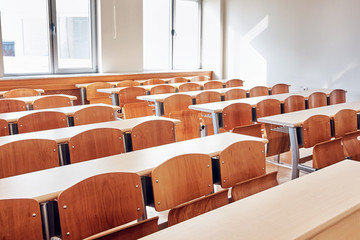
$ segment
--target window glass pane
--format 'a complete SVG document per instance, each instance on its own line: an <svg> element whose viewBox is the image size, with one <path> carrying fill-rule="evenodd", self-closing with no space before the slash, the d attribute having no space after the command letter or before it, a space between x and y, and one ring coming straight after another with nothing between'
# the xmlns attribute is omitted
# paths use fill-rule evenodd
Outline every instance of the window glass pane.
<svg viewBox="0 0 360 240"><path fill-rule="evenodd" d="M1 0L0 3L1 16L4 62L4 74L11 74L38 73L50 73L49 52L49 40L47 8L47 0Z"/></svg>
<svg viewBox="0 0 360 240"><path fill-rule="evenodd" d="M144 69L148 70L163 69L170 69L170 0L143 0L143 29L144 65Z"/></svg>

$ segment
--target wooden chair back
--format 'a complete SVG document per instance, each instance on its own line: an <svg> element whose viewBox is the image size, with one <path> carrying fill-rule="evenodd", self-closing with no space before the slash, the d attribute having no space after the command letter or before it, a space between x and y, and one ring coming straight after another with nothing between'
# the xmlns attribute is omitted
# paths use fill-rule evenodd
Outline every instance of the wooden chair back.
<svg viewBox="0 0 360 240"><path fill-rule="evenodd" d="M237 79L231 79L227 81L226 80L225 86L226 88L233 87L242 87L243 85L243 80Z"/></svg>
<svg viewBox="0 0 360 240"><path fill-rule="evenodd" d="M271 88L271 94L273 95L278 94L289 93L289 85L287 84L280 83L275 85Z"/></svg>
<svg viewBox="0 0 360 240"><path fill-rule="evenodd" d="M290 140L289 135L287 132L283 132L275 130L276 128L280 128L281 126L276 125L272 124L265 124L265 136L268 141L266 155L267 157L281 154L282 153L288 152L290 149Z"/></svg>
<svg viewBox="0 0 360 240"><path fill-rule="evenodd" d="M212 169L210 156L205 154L185 154L183 155L177 156L170 159L153 169L151 176L153 188L155 210L159 211L164 211L186 202L206 195L211 193L213 189Z"/></svg>
<svg viewBox="0 0 360 240"><path fill-rule="evenodd" d="M141 185L140 177L134 173L108 173L94 176L86 179L76 184L61 192L58 197L59 214L63 239L81 239L132 221L138 219L143 213L143 207Z"/></svg>
<svg viewBox="0 0 360 240"><path fill-rule="evenodd" d="M170 78L170 83L183 83L188 82L188 79L183 77L175 77L171 79Z"/></svg>
<svg viewBox="0 0 360 240"><path fill-rule="evenodd" d="M71 163L76 163L98 158L124 153L124 145L123 134L121 130L112 128L98 128L85 131L74 136L70 138L69 143L69 147L70 159Z"/></svg>
<svg viewBox="0 0 360 240"><path fill-rule="evenodd" d="M39 203L33 199L2 199L0 202L0 222L1 228L0 235L0 239L23 239L30 235L32 239L43 239L42 225L40 209Z"/></svg>
<svg viewBox="0 0 360 240"><path fill-rule="evenodd" d="M91 106L86 107L75 112L73 117L75 126L87 124L97 123L101 122L114 121L115 119L115 112L113 108L109 106L93 106L89 105Z"/></svg>
<svg viewBox="0 0 360 240"><path fill-rule="evenodd" d="M181 122L175 126L176 132L176 138L177 142L196 138L200 137L200 121L199 116L197 112L192 110L185 110L183 111L175 111L170 113L169 117L171 118L180 120Z"/></svg>
<svg viewBox="0 0 360 240"><path fill-rule="evenodd" d="M110 94L106 93L97 92L97 89L110 88L112 88L112 84L105 82L94 82L96 83L92 83L86 87L86 98L91 104L96 103L102 103L111 104L111 101Z"/></svg>
<svg viewBox="0 0 360 240"><path fill-rule="evenodd" d="M190 81L193 82L207 81L210 80L210 77L206 76L195 76L191 78Z"/></svg>
<svg viewBox="0 0 360 240"><path fill-rule="evenodd" d="M152 106L149 106L148 102L139 102L135 103L128 103L124 105L122 110L124 119L129 119L147 116L151 116L153 115L153 111L151 107Z"/></svg>
<svg viewBox="0 0 360 240"><path fill-rule="evenodd" d="M226 91L224 96L225 100L225 101L230 100L245 98L247 97L247 95L246 90L242 89L231 89L227 91Z"/></svg>
<svg viewBox="0 0 360 240"><path fill-rule="evenodd" d="M152 121L147 121L137 125L133 128L131 133L132 147L134 151L157 146L171 143L175 142L175 126L173 122L168 120L150 120Z"/></svg>
<svg viewBox="0 0 360 240"><path fill-rule="evenodd" d="M235 184L236 185L232 187L231 193L231 197L233 202L237 201L252 195L268 189L274 187L278 185L277 176L277 171L269 173Z"/></svg>
<svg viewBox="0 0 360 240"><path fill-rule="evenodd" d="M8 122L6 120L2 119L0 119L0 136L5 136L9 135L9 131Z"/></svg>
<svg viewBox="0 0 360 240"><path fill-rule="evenodd" d="M146 91L144 88L134 86L136 87L128 87L120 90L118 94L119 98L119 106L123 108L124 104L137 102L141 102L141 100L139 100L138 101L137 96L141 96L146 95Z"/></svg>
<svg viewBox="0 0 360 240"><path fill-rule="evenodd" d="M351 159L355 160L360 161L360 131L354 131L356 132L349 133L344 135L342 139L344 153L346 157L348 157Z"/></svg>
<svg viewBox="0 0 360 240"><path fill-rule="evenodd" d="M235 133L239 134L248 135L250 136L262 138L262 124L256 123L258 124L254 124L242 126L238 126L232 129L232 132Z"/></svg>
<svg viewBox="0 0 360 240"><path fill-rule="evenodd" d="M228 194L228 190L221 190L221 191L202 197L180 205L173 208L169 211L168 218L168 227L176 224L187 220L218 208L223 206L229 203Z"/></svg>
<svg viewBox="0 0 360 240"><path fill-rule="evenodd" d="M223 125L225 130L229 131L238 126L244 126L252 124L252 107L250 104L244 103L234 103L224 108L222 114L223 112Z"/></svg>
<svg viewBox="0 0 360 240"><path fill-rule="evenodd" d="M346 102L346 91L342 89L336 89L332 91L331 91L329 96L330 104L331 105L335 104L344 103Z"/></svg>
<svg viewBox="0 0 360 240"><path fill-rule="evenodd" d="M331 132L330 119L328 116L324 115L315 115L305 120L302 126L303 130L303 146L306 148L312 147L316 144L318 143L327 141L331 139Z"/></svg>
<svg viewBox="0 0 360 240"><path fill-rule="evenodd" d="M179 86L179 92L195 91L197 91L201 89L201 86L198 84L193 82L190 82L182 84Z"/></svg>
<svg viewBox="0 0 360 240"><path fill-rule="evenodd" d="M65 96L47 96L38 99L33 102L33 109L36 110L41 109L54 108L63 107L72 106L72 104L70 98Z"/></svg>
<svg viewBox="0 0 360 240"><path fill-rule="evenodd" d="M219 81L213 80L208 82L207 81L204 85L204 88L205 90L210 89L218 89L223 88L223 83Z"/></svg>
<svg viewBox="0 0 360 240"><path fill-rule="evenodd" d="M261 142L255 141L240 141L242 142L237 142L231 145L222 151L221 151L219 155L221 184L222 188L228 188L233 186L237 183L265 174L265 144Z"/></svg>
<svg viewBox="0 0 360 240"><path fill-rule="evenodd" d="M313 167L317 169L323 168L331 165L341 161L345 159L345 156L343 150L342 144L342 140L343 139L340 138L336 139L320 143L315 145L313 149Z"/></svg>
<svg viewBox="0 0 360 240"><path fill-rule="evenodd" d="M0 99L0 113L14 112L21 111L26 111L26 104L24 101L13 99Z"/></svg>
<svg viewBox="0 0 360 240"><path fill-rule="evenodd" d="M164 99L163 105L164 107L164 114L167 118L169 116L170 112L188 110L188 106L193 104L192 98L191 96L183 94L175 94L173 95L168 97Z"/></svg>
<svg viewBox="0 0 360 240"><path fill-rule="evenodd" d="M249 91L249 97L253 97L264 96L269 95L269 91L268 87L264 86L256 86L252 88Z"/></svg>
<svg viewBox="0 0 360 240"><path fill-rule="evenodd" d="M313 108L325 106L327 105L327 95L325 93L321 92L315 92L311 94L308 99L308 109Z"/></svg>
<svg viewBox="0 0 360 240"><path fill-rule="evenodd" d="M117 83L116 87L128 87L139 86L140 84L139 82L131 80L124 80L120 81L119 83Z"/></svg>
<svg viewBox="0 0 360 240"><path fill-rule="evenodd" d="M161 94L169 93L173 93L176 92L176 88L174 86L168 85L157 85L159 86L155 86L150 89L150 95Z"/></svg>
<svg viewBox="0 0 360 240"><path fill-rule="evenodd" d="M209 91L204 91L196 95L196 104L200 104L213 102L217 102L221 101L221 94L219 92Z"/></svg>
<svg viewBox="0 0 360 240"><path fill-rule="evenodd" d="M333 119L334 121L334 132L335 138L338 138L343 136L347 133L353 132L357 130L357 113L355 110L349 109L344 109L342 110L341 110L335 114Z"/></svg>
<svg viewBox="0 0 360 240"><path fill-rule="evenodd" d="M287 113L296 111L305 110L306 109L305 104L305 99L303 96L299 95L292 95L285 99L284 104L284 112Z"/></svg>
<svg viewBox="0 0 360 240"><path fill-rule="evenodd" d="M0 178L4 178L26 173L32 172L36 171L55 167L59 166L58 147L56 141L52 140L44 139L27 139L25 140L21 140L8 143L0 146Z"/></svg>
<svg viewBox="0 0 360 240"><path fill-rule="evenodd" d="M65 114L61 112L49 111L44 111L40 112L35 112L33 113L29 112L29 114L18 119L18 133L24 133L38 131L53 129L59 128L63 128L68 126L67 122L67 118Z"/></svg>
<svg viewBox="0 0 360 240"><path fill-rule="evenodd" d="M144 81L144 85L154 85L161 84L165 84L165 81L161 79L151 79L147 80L145 83Z"/></svg>
<svg viewBox="0 0 360 240"><path fill-rule="evenodd" d="M279 100L273 99L266 99L261 101L256 104L256 117L259 118L264 117L281 114L281 103Z"/></svg>
<svg viewBox="0 0 360 240"><path fill-rule="evenodd" d="M4 93L3 98L12 98L23 97L36 96L40 94L36 91L36 90L28 88L20 88L16 89L13 89L8 91Z"/></svg>

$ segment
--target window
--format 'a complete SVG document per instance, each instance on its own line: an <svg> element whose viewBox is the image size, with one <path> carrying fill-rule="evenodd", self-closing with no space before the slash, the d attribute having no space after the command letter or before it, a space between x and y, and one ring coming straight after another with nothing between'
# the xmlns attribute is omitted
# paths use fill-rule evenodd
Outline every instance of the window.
<svg viewBox="0 0 360 240"><path fill-rule="evenodd" d="M4 61L4 74L9 75L40 74L62 73L91 72L96 72L95 18L95 4L94 0L78 0L74 1L66 0L0 0L1 19Z"/></svg>
<svg viewBox="0 0 360 240"><path fill-rule="evenodd" d="M182 69L193 69L200 68L200 34L201 0L143 0L143 8L144 14L143 18L144 38L144 69L149 70Z"/></svg>

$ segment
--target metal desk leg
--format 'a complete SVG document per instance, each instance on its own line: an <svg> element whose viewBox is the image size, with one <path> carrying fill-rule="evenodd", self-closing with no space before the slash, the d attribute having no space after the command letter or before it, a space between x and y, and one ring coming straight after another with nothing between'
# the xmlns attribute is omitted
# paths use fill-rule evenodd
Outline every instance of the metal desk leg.
<svg viewBox="0 0 360 240"><path fill-rule="evenodd" d="M292 154L292 179L298 178L299 176L299 171L298 167L299 161L299 152L298 141L297 136L296 127L293 127L289 128L290 141Z"/></svg>
<svg viewBox="0 0 360 240"><path fill-rule="evenodd" d="M213 112L212 113L212 117L214 132L214 134L218 134L219 132L219 115L217 113Z"/></svg>
<svg viewBox="0 0 360 240"><path fill-rule="evenodd" d="M112 101L112 105L117 106L119 106L118 94L116 93L112 93L111 96Z"/></svg>
<svg viewBox="0 0 360 240"><path fill-rule="evenodd" d="M80 88L81 102L82 105L85 105L85 93L86 95L85 90L86 92L85 88Z"/></svg>
<svg viewBox="0 0 360 240"><path fill-rule="evenodd" d="M48 217L47 206L48 202L44 202L46 203L40 203L40 207L42 211L41 212L42 217L43 227L45 238L46 240L50 240L50 232L49 221Z"/></svg>
<svg viewBox="0 0 360 240"><path fill-rule="evenodd" d="M155 112L156 116L161 116L161 102L155 101Z"/></svg>

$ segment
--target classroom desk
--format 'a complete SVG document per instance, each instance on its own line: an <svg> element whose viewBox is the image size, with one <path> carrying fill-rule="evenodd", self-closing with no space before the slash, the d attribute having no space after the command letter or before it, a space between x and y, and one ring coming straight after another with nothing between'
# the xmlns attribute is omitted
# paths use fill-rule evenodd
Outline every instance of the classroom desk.
<svg viewBox="0 0 360 240"><path fill-rule="evenodd" d="M350 102L321 107L299 111L277 115L267 117L259 118L258 122L278 125L287 128L289 133L292 155L292 179L299 177L299 170L310 171L307 167L299 164L299 159L300 159L297 129L300 128L305 120L314 115L326 115L331 118L339 111L343 109L352 109L358 112L360 111L360 100L355 102Z"/></svg>
<svg viewBox="0 0 360 240"><path fill-rule="evenodd" d="M291 239L357 239L360 234L360 190L359 186L360 182L360 162L346 160L295 180L288 182L241 200L162 230L141 239L196 239L200 240L219 239L245 239L249 240L268 239L286 240Z"/></svg>
<svg viewBox="0 0 360 240"><path fill-rule="evenodd" d="M61 94L54 94L52 95L46 95L34 96L26 97L10 98L13 99L23 101L26 103L27 107L28 110L32 109L32 104L33 106L34 101L45 97L52 96L62 96L69 97L71 101L72 106L73 105L73 101L76 100L77 100L77 98L76 96Z"/></svg>
<svg viewBox="0 0 360 240"><path fill-rule="evenodd" d="M46 92L42 89L34 89L38 92L39 96L43 93ZM2 96L7 92L9 91L0 91L0 99L4 97Z"/></svg>
<svg viewBox="0 0 360 240"><path fill-rule="evenodd" d="M292 95L299 95L304 96L306 100L312 93L317 92L325 92L328 96L333 89L316 89L300 92L289 93L272 95L257 97L239 99L219 102L210 103L194 105L190 105L189 108L197 111L211 113L213 122L214 132L215 134L219 133L219 126L220 128L219 120L219 116L222 112L224 108L234 103L245 103L250 104L255 109L256 104L263 100L268 99L276 99L283 103L286 98Z"/></svg>

